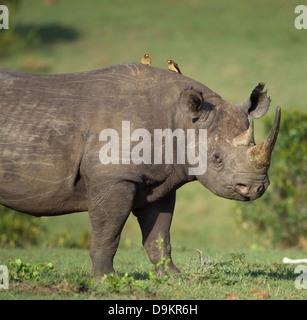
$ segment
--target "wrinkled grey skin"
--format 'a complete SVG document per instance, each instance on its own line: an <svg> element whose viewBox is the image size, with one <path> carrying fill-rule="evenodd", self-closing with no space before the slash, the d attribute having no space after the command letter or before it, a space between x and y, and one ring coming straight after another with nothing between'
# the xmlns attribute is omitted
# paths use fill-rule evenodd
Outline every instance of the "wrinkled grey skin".
<svg viewBox="0 0 307 320"><path fill-rule="evenodd" d="M170 228L175 201L175 190L187 182L198 179L207 189L222 197L243 201L256 199L262 195L269 184L267 173L269 164L256 166L252 162L248 152L253 145L234 144L233 140L249 128L248 116L261 117L269 108L269 98L260 90L238 106L226 101L205 86L187 77L169 71L134 63L126 63L99 70L74 74L40 75L19 72L0 67L0 203L12 209L36 216L53 216L88 210L92 227L90 249L94 273L100 275L113 272L113 258L117 249L122 229L131 211L137 218L141 228L144 246L152 263L156 264L161 258L161 252L156 246L156 240L164 239L163 256L171 259ZM208 167L206 173L200 176L188 176L188 165L124 164L103 165L99 160L99 150L105 142L99 141L99 135L102 129L113 128L120 133L122 121L131 121L131 131L137 128L145 128L152 133L154 129L201 128L208 130ZM173 273L180 272L171 260L168 270Z"/></svg>

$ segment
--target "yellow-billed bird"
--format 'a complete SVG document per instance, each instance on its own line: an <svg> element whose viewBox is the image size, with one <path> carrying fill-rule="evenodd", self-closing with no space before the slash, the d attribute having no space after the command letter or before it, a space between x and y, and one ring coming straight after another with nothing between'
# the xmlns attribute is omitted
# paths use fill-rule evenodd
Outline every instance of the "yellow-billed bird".
<svg viewBox="0 0 307 320"><path fill-rule="evenodd" d="M149 56L149 54L144 54L144 56L142 56L141 61L142 64L149 65L150 67L151 63L151 60Z"/></svg>
<svg viewBox="0 0 307 320"><path fill-rule="evenodd" d="M176 63L172 60L167 60L168 64L168 69L171 71L176 72L182 74L179 68L177 63Z"/></svg>

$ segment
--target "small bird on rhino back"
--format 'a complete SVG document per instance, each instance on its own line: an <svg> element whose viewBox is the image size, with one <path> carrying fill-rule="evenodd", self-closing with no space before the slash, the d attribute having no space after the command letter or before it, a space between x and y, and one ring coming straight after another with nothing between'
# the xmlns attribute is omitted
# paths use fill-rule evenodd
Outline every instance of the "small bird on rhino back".
<svg viewBox="0 0 307 320"><path fill-rule="evenodd" d="M141 61L142 64L149 65L150 67L151 63L151 60L149 56L149 54L144 54L144 56L142 56Z"/></svg>
<svg viewBox="0 0 307 320"><path fill-rule="evenodd" d="M174 72L182 74L179 68L177 63L176 63L172 60L167 60L168 64L169 64L168 67L169 70Z"/></svg>

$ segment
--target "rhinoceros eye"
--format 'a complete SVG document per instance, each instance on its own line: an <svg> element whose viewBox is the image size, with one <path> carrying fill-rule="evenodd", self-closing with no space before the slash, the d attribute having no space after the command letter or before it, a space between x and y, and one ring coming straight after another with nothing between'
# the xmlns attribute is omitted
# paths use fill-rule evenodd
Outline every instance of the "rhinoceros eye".
<svg viewBox="0 0 307 320"><path fill-rule="evenodd" d="M222 159L219 153L215 153L213 156L215 161L220 164L221 162L222 164Z"/></svg>

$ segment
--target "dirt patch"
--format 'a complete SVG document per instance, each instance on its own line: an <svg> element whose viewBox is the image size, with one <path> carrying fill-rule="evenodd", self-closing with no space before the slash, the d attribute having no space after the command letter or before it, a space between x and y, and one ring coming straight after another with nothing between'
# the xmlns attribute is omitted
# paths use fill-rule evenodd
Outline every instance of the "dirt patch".
<svg viewBox="0 0 307 320"><path fill-rule="evenodd" d="M31 296L37 295L42 296L62 296L60 297L71 296L77 294L86 294L90 296L94 293L89 289L81 285L80 286L72 285L67 284L69 283L46 284L41 284L29 283L22 281L24 282L18 282L10 284L10 290L14 290L19 293Z"/></svg>

